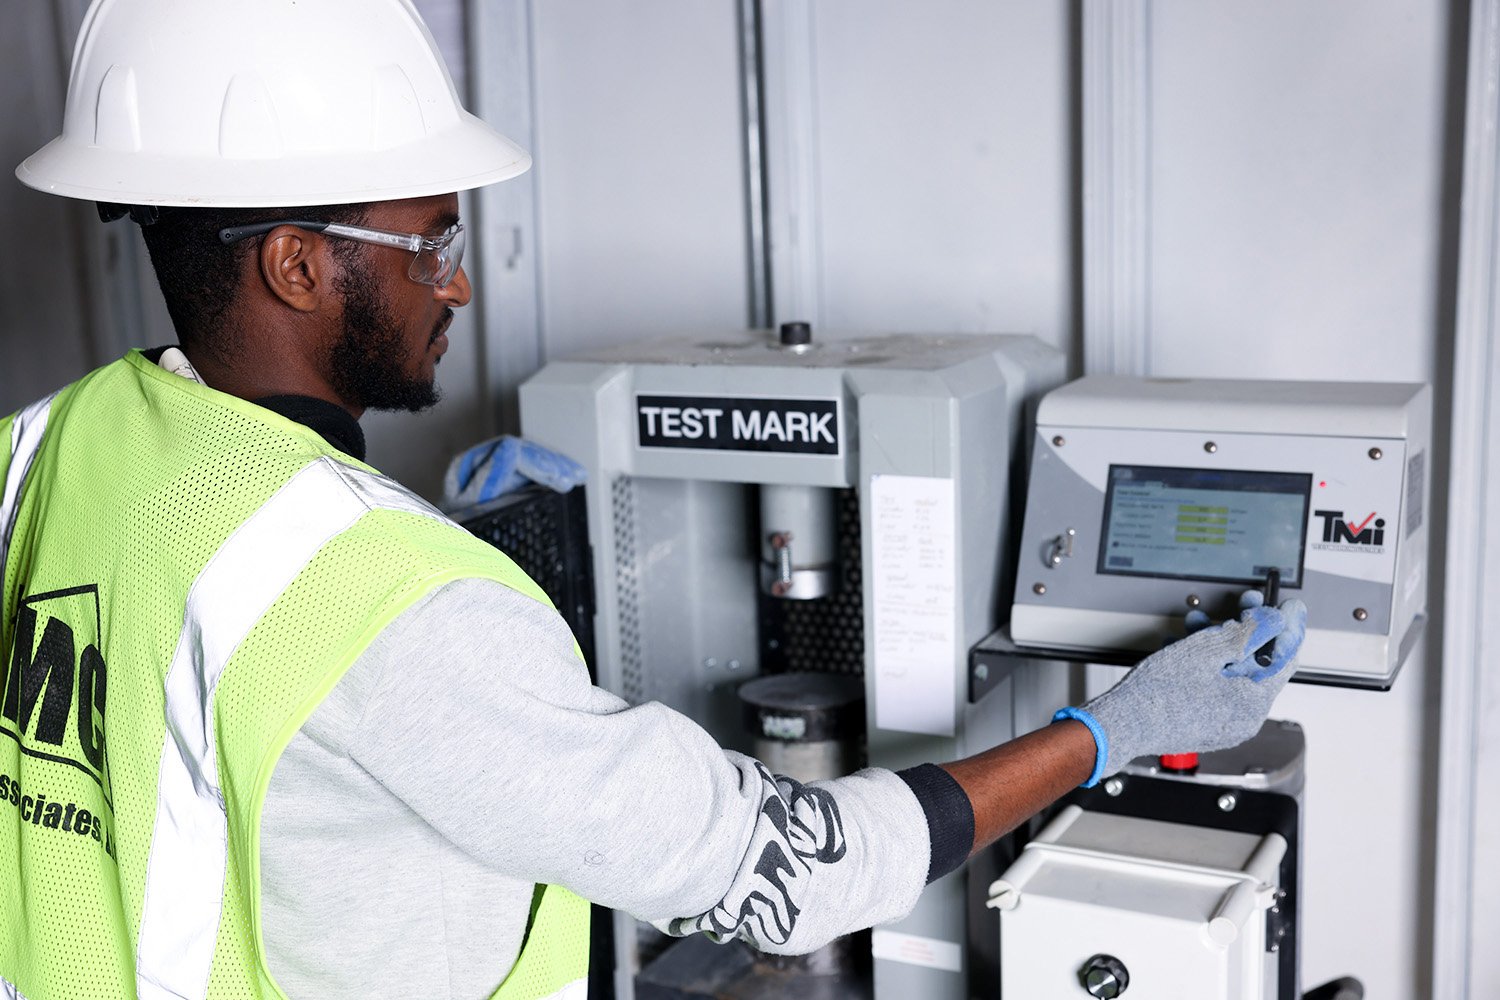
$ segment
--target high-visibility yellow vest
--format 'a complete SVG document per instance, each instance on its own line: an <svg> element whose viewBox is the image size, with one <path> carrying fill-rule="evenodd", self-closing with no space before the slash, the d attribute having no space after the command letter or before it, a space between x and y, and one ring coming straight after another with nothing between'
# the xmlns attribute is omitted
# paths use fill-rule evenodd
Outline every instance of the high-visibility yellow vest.
<svg viewBox="0 0 1500 1000"><path fill-rule="evenodd" d="M34 1000L281 997L266 968L259 893L260 816L272 772L287 742L376 635L423 594L456 578L489 578L545 603L548 599L509 559L458 527L409 491L335 450L302 424L161 370L135 352L0 422L0 566L3 570L0 679L0 996ZM521 955L495 997L508 999L583 995L588 943L588 905L565 890L549 886L541 893Z"/></svg>

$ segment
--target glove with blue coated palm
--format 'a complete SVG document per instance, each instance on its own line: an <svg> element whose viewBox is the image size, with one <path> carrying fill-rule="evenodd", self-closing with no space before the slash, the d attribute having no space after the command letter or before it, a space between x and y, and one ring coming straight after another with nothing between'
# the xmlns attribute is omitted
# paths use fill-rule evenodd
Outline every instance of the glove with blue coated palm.
<svg viewBox="0 0 1500 1000"><path fill-rule="evenodd" d="M1054 718L1074 718L1091 728L1097 747L1096 765L1085 787L1091 787L1106 775L1116 773L1137 756L1197 752L1233 747L1255 736L1291 675L1291 665L1303 640L1307 610L1300 600L1290 599L1276 608L1258 606L1259 593L1249 592L1241 603L1249 605L1236 620L1200 629L1145 658L1112 688L1079 708L1064 708ZM1264 666L1256 662L1256 651L1273 639L1271 662ZM1207 623L1204 616L1190 621L1190 627Z"/></svg>
<svg viewBox="0 0 1500 1000"><path fill-rule="evenodd" d="M445 476L443 498L439 507L450 512L490 501L533 483L544 485L559 493L565 493L586 481L586 472L582 466L568 457L529 440L509 435L503 435L469 448L451 460Z"/></svg>

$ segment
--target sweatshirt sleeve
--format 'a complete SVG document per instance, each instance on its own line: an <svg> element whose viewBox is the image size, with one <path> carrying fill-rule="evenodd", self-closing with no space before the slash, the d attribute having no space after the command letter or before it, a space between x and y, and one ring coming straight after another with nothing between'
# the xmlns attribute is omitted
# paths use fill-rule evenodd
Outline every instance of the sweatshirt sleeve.
<svg viewBox="0 0 1500 1000"><path fill-rule="evenodd" d="M874 767L840 779L803 784L773 774L751 757L723 749L694 721L656 702L634 706L591 684L565 623L553 610L491 581L464 580L443 587L390 624L361 658L363 700L346 749L352 759L455 845L496 870L519 879L563 885L598 904L621 909L676 935L702 931L719 938L741 937L760 949L784 954L809 951L844 933L901 917L911 910L930 873L932 817L913 778Z"/></svg>

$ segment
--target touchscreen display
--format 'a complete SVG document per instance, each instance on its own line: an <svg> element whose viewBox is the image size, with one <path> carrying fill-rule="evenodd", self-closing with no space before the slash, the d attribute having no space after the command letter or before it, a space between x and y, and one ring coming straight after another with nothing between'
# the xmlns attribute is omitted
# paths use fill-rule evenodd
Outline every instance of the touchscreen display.
<svg viewBox="0 0 1500 1000"><path fill-rule="evenodd" d="M1098 571L1102 573L1260 584L1270 568L1279 569L1282 587L1300 587L1311 480L1311 474L1114 465L1110 466Z"/></svg>

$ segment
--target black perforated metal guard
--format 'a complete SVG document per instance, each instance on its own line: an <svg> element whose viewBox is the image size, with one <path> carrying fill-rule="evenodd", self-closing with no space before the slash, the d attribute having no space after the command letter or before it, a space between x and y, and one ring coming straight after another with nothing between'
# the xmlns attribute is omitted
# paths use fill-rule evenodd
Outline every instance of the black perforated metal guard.
<svg viewBox="0 0 1500 1000"><path fill-rule="evenodd" d="M572 630L592 674L595 648L593 622L595 606L584 487L562 495L542 486L530 486L479 508L457 512L460 525L507 554L547 594Z"/></svg>
<svg viewBox="0 0 1500 1000"><path fill-rule="evenodd" d="M762 673L819 672L864 676L864 632L860 514L858 494L852 488L839 491L838 506L840 585L837 591L825 597L809 600L789 600L761 594L759 598L762 654Z"/></svg>

